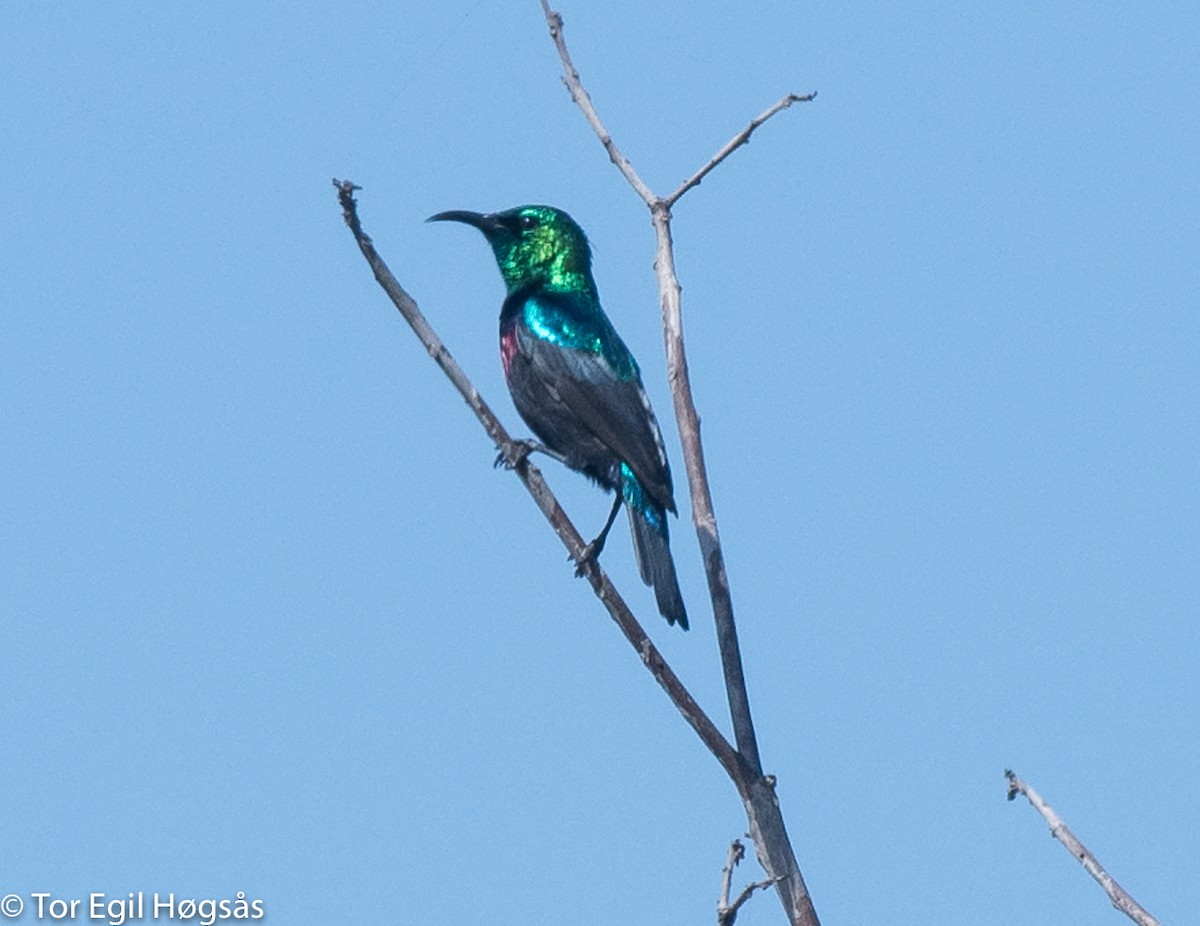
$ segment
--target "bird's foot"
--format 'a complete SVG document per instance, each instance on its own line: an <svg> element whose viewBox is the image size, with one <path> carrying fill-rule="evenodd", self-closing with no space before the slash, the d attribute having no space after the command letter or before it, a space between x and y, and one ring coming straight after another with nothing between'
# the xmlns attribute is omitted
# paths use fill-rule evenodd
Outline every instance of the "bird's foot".
<svg viewBox="0 0 1200 926"><path fill-rule="evenodd" d="M578 557L570 556L568 557L576 562L575 577L583 577L588 568L598 564L598 558L605 545L606 536L602 535L586 545Z"/></svg>
<svg viewBox="0 0 1200 926"><path fill-rule="evenodd" d="M521 467L532 453L537 452L552 453L544 445L538 442L526 439L514 439L511 443L514 450L514 458L511 462L502 448L498 453L494 462L494 468L515 469Z"/></svg>
<svg viewBox="0 0 1200 926"><path fill-rule="evenodd" d="M582 577L589 567L597 564L599 555L604 548L607 537L623 501L623 495L618 491L615 495L613 504L604 526L598 536L585 546L579 557L575 558L576 564L575 576Z"/></svg>

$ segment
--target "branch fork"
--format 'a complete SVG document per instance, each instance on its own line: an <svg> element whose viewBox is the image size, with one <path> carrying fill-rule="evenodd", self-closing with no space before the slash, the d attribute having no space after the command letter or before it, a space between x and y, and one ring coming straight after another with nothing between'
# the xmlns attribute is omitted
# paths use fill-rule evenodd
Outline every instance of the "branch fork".
<svg viewBox="0 0 1200 926"><path fill-rule="evenodd" d="M755 118L667 197L660 197L648 187L616 144L600 118L566 46L561 15L550 7L548 0L539 0L563 69L562 81L617 169L649 209L656 238L655 271L660 297L669 380L689 485L692 514L710 592L738 759L738 774L730 775L742 798L759 861L767 873L793 926L818 926L817 916L788 838L774 787L765 782L748 698L729 587L701 441L699 415L693 400L682 328L681 289L675 270L670 212L677 201L747 141L760 126L795 103L815 99L815 94L788 94Z"/></svg>
<svg viewBox="0 0 1200 926"><path fill-rule="evenodd" d="M755 891L769 887L780 878L769 878L754 882L746 886L731 904L729 898L734 868L743 860L745 853L744 847L740 840L734 840L730 845L727 862L722 871L722 885L717 907L717 926L733 926L740 908L751 898Z"/></svg>

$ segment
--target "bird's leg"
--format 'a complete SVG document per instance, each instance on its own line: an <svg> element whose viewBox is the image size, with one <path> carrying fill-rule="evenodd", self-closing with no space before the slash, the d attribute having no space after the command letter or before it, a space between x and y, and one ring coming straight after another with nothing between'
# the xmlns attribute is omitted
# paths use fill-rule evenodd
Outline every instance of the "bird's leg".
<svg viewBox="0 0 1200 926"><path fill-rule="evenodd" d="M540 442L527 439L513 439L512 444L516 450L516 461L510 465L504 451L500 449L494 461L494 468L514 469L521 466L532 453L537 452L547 455L565 465L567 462L565 457Z"/></svg>
<svg viewBox="0 0 1200 926"><path fill-rule="evenodd" d="M581 577L588 565L596 562L605 545L607 536L611 529L624 499L622 493L618 488L615 499L607 519L600 533L596 538L586 545L580 556L576 560L576 568L575 573L577 577Z"/></svg>

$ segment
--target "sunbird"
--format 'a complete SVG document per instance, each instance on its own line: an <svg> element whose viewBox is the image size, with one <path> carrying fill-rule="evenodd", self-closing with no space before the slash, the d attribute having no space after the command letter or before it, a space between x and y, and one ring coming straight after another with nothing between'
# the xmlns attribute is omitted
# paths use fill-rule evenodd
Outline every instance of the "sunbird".
<svg viewBox="0 0 1200 926"><path fill-rule="evenodd" d="M591 250L584 230L564 211L547 205L527 205L491 214L457 210L437 213L429 221L456 221L479 228L491 246L508 292L500 311L500 350L505 378L517 410L542 444L537 447L616 495L602 532L588 546L579 566L600 554L622 502L627 510L641 580L654 589L658 609L670 624L688 630L688 621L670 549L666 512L676 513L672 481L663 440L635 360L603 310L591 268Z"/></svg>

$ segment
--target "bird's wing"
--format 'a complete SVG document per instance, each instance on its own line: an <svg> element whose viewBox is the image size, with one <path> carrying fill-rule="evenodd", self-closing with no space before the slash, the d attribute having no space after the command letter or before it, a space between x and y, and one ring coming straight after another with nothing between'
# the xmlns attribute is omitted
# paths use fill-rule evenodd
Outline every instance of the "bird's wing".
<svg viewBox="0 0 1200 926"><path fill-rule="evenodd" d="M647 493L666 510L675 511L671 478L660 430L632 357L606 317L581 318L576 314L573 320L575 336L590 340L580 328L589 326L607 349L600 352L590 349L575 349L550 343L518 325L518 348L530 361L533 369L582 423L619 458L629 465ZM549 293L536 296L539 301L549 301L569 310L569 296Z"/></svg>

